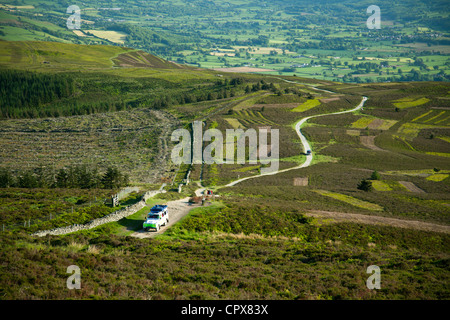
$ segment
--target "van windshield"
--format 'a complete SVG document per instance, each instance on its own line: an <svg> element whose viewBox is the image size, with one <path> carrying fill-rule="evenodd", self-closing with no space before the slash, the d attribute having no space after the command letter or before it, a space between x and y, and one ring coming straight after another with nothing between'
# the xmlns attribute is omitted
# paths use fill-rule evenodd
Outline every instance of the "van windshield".
<svg viewBox="0 0 450 320"><path fill-rule="evenodd" d="M148 217L150 219L159 219L159 215L153 214L149 214Z"/></svg>

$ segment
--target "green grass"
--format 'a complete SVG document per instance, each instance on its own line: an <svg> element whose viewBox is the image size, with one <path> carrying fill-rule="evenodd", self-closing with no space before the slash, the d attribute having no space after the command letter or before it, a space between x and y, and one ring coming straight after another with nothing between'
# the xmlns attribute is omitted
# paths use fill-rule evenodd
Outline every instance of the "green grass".
<svg viewBox="0 0 450 320"><path fill-rule="evenodd" d="M7 65L13 59L17 59L14 68L18 69L40 69L44 71L48 70L42 62L48 61L52 67L51 71L63 69L67 70L83 68L89 68L96 69L113 67L113 62L109 59L120 53L126 52L131 50L125 48L109 46L87 45L78 45L66 43L35 41L29 42L13 41L15 42L4 42L0 51L0 64Z"/></svg>
<svg viewBox="0 0 450 320"><path fill-rule="evenodd" d="M237 125L239 125L239 121L249 124L271 125L276 125L276 123L265 118L261 113L261 112L249 109L244 109L242 110L238 110L234 112L234 115L239 118L238 119L228 119L227 121L231 124L236 128ZM237 120L238 122L233 121Z"/></svg>
<svg viewBox="0 0 450 320"><path fill-rule="evenodd" d="M442 115L446 114L446 111L443 111L438 114L424 121L425 122L427 122L425 123L431 122L436 119L441 117Z"/></svg>
<svg viewBox="0 0 450 320"><path fill-rule="evenodd" d="M450 137L446 136L438 136L440 137L436 137L438 138L445 141L450 143Z"/></svg>
<svg viewBox="0 0 450 320"><path fill-rule="evenodd" d="M396 175L418 176L427 176L435 174L435 171L432 169L415 169L411 170L392 170L383 172L383 174ZM440 170L440 173L443 174L450 173L450 170Z"/></svg>
<svg viewBox="0 0 450 320"><path fill-rule="evenodd" d="M372 211L382 211L383 209L382 207L376 204L365 201L346 195L328 191L324 190L315 190L318 194L332 198L350 204L354 206Z"/></svg>
<svg viewBox="0 0 450 320"><path fill-rule="evenodd" d="M426 154L435 156L446 157L450 157L450 153L434 152L426 152Z"/></svg>
<svg viewBox="0 0 450 320"><path fill-rule="evenodd" d="M414 100L411 98L403 98L405 99L395 100L397 101L393 103L395 107L402 109L407 108L415 107L428 103L430 100L426 98L422 98L415 100Z"/></svg>
<svg viewBox="0 0 450 320"><path fill-rule="evenodd" d="M176 224L172 226L164 233L158 236L158 239L164 239L172 241L174 239L193 240L197 240L206 239L208 236L208 234L200 231L195 228L191 228L186 226L194 220L199 217L203 217L208 216L222 210L226 206L221 202L217 202L217 201L205 207L200 207L194 208L190 211L188 215L183 218Z"/></svg>
<svg viewBox="0 0 450 320"><path fill-rule="evenodd" d="M41 32L33 31L28 30L17 27L9 26L4 26L1 30L7 34L7 36L2 37L3 40L10 41L32 41L36 39L36 36L41 36L42 38L45 34ZM58 38L52 37L53 39L57 39Z"/></svg>
<svg viewBox="0 0 450 320"><path fill-rule="evenodd" d="M442 181L448 178L449 174L433 174L426 178L428 180L438 182Z"/></svg>
<svg viewBox="0 0 450 320"><path fill-rule="evenodd" d="M316 107L320 105L322 103L317 99L311 99L302 104L297 107L292 109L291 111L294 112L304 112Z"/></svg>
<svg viewBox="0 0 450 320"><path fill-rule="evenodd" d="M110 223L111 233L120 236L127 236L138 230L142 229L142 225L145 219L146 215L151 207L147 206L148 207L143 208L132 215L122 219L117 222Z"/></svg>
<svg viewBox="0 0 450 320"><path fill-rule="evenodd" d="M364 129L368 127L370 123L374 120L374 118L364 117L363 117L359 119L350 126L353 128L360 129Z"/></svg>
<svg viewBox="0 0 450 320"><path fill-rule="evenodd" d="M383 123L376 129L381 130L388 130L398 122L397 120L384 120L383 118Z"/></svg>
<svg viewBox="0 0 450 320"><path fill-rule="evenodd" d="M415 122L427 116L433 112L433 110L429 110L429 111L417 117L412 120L411 121L411 122Z"/></svg>
<svg viewBox="0 0 450 320"><path fill-rule="evenodd" d="M326 155L323 155L319 153L316 153L312 162L312 164L327 163L335 163L339 162L340 158L338 158Z"/></svg>
<svg viewBox="0 0 450 320"><path fill-rule="evenodd" d="M379 180L371 180L373 188L377 191L390 191L394 190L389 186L389 184L383 181Z"/></svg>
<svg viewBox="0 0 450 320"><path fill-rule="evenodd" d="M110 212L109 208L102 205L104 199L106 199L113 190L108 190L94 189L90 190L80 189L64 189L56 188L52 189L42 188L29 189L23 188L0 188L0 223L5 225L8 228L14 225L23 225L25 220L31 219L32 226L41 230L47 227L58 224L58 226L64 225L64 221L82 219L86 222L105 212ZM48 219L52 216L52 220Z"/></svg>
<svg viewBox="0 0 450 320"><path fill-rule="evenodd" d="M411 66L416 56L423 59L424 65L420 70L420 75L424 77L436 75L441 70L448 73L445 54L448 50L448 46L423 43L394 44L392 40L368 41L367 33L358 28L362 17L360 12L348 4L305 4L302 11L321 15L332 22L324 29L315 21L314 15L301 15L303 22L301 27L292 23L290 19L293 8L287 3L275 4L269 3L266 7L256 6L240 1L231 1L228 6L223 6L219 3L213 3L209 6L193 5L177 0L171 0L162 5L151 2L142 3L136 0L132 0L128 3L131 9L139 7L142 12L152 12L151 19L132 10L127 12L121 11L121 17L125 20L125 24L138 27L128 38L125 46L142 48L148 52L154 52L167 59L195 64L205 68L247 66L276 70L267 74L280 75L295 75L325 80L341 81L352 72L358 74L344 81L395 81L401 79L397 71L402 70L404 76L409 76L412 69L419 70L419 66ZM10 12L13 20L20 18L27 22L22 28L42 30L31 37L36 40L51 39L59 41L107 43L108 41L94 38L78 37L61 27L55 32L56 21L66 18L65 8L61 3L45 1L46 7L42 7L40 2L29 0L26 3L33 3L33 9ZM406 17L400 17L394 26L390 20L385 22L396 36L414 35L418 32L416 28L404 27L407 22L429 31L425 35L442 32L428 20L420 19L420 12L411 12L406 22ZM83 8L83 19L91 21L105 17L103 10L89 10ZM225 58L212 56L211 52L217 48L234 54L239 52L239 56ZM442 16L442 12L437 11L437 7L427 6L420 9L433 18ZM312 62L322 66L316 67L294 68L288 72L282 70L297 64ZM368 61L378 65L375 69L366 70L365 66L357 65ZM258 36L266 36L268 40L261 44L251 43L253 39L258 41ZM277 55L270 55L266 47L273 47L277 51ZM49 31L42 29L44 16L48 22ZM93 8L98 7L93 1L87 1L85 6ZM108 29L114 22L106 22L104 26L95 29ZM93 29L91 24L83 23L82 30ZM389 67L380 68L380 62L389 61ZM3 38L9 38L14 35L14 31L8 31ZM356 45L367 47L367 51L355 49ZM212 25L207 22L211 18L215 19L218 24ZM349 22L345 26L337 22L343 19ZM258 34L254 33L254 23L258 24ZM291 51L282 52L281 47L289 47ZM399 10L411 10L403 4ZM164 21L159 21L156 17L164 15ZM222 27L225 22L231 23L226 28ZM274 29L273 22L280 26ZM433 66L438 66L439 70L434 70ZM262 19L263 15L271 19ZM444 31L443 38L447 36Z"/></svg>
<svg viewBox="0 0 450 320"><path fill-rule="evenodd" d="M261 166L259 165L255 166L252 166L246 167L239 169L233 170L233 172L245 172L255 170L259 170Z"/></svg>
<svg viewBox="0 0 450 320"><path fill-rule="evenodd" d="M377 191L407 191L407 189L401 184L397 181L387 180L371 180L373 188Z"/></svg>
<svg viewBox="0 0 450 320"><path fill-rule="evenodd" d="M424 129L433 128L433 126L414 123L403 123L405 124L401 125L397 131L398 136L403 139L412 140L417 137L418 133L419 134L420 130Z"/></svg>
<svg viewBox="0 0 450 320"><path fill-rule="evenodd" d="M292 163L295 163L296 165L300 165L305 162L306 158L306 156L302 155L296 155L289 157L281 158L280 161Z"/></svg>
<svg viewBox="0 0 450 320"><path fill-rule="evenodd" d="M246 95L246 99L235 106L234 105L233 110L238 111L251 107L258 102L263 94L257 92L255 93L254 93ZM247 97L252 97L250 98Z"/></svg>

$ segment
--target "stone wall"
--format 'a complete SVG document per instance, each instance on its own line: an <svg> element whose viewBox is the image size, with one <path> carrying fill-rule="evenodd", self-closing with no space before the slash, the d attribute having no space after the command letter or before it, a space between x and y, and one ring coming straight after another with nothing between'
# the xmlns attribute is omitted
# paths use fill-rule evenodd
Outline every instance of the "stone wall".
<svg viewBox="0 0 450 320"><path fill-rule="evenodd" d="M61 235L79 231L91 229L107 223L118 221L124 218L133 214L142 209L146 206L146 201L151 198L160 193L164 192L161 187L161 189L156 191L149 191L144 194L139 202L117 211L110 214L101 218L93 220L86 224L82 225L77 224L65 227L57 228L51 230L39 231L31 235L41 237L47 235Z"/></svg>

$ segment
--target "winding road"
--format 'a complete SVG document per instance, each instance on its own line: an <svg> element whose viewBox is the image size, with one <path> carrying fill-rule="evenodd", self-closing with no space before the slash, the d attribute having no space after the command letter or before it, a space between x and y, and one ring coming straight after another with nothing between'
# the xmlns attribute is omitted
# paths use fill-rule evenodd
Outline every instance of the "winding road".
<svg viewBox="0 0 450 320"><path fill-rule="evenodd" d="M383 217L379 216L374 217L369 215L353 214L338 212L312 211L304 214L321 219L327 219L334 222L345 221L351 221L364 224L384 225L388 225L396 227L430 231L445 233L450 233L450 227L448 226L420 221L413 221ZM156 233L135 232L132 236L143 238L151 238L163 232L174 223L189 213L192 208L187 201L189 199L182 199L168 202L169 208L175 212L176 220L171 222L168 226ZM356 111L362 109L368 98L364 96L359 104L353 109L333 113L316 115L303 118L295 124L295 129L303 145L304 151L311 150L311 146L301 131L302 125L309 120L316 117L329 116L355 112ZM236 180L222 187L226 187L233 186L243 181L269 175L274 175L292 170L296 170L310 166L314 157L314 153L306 156L306 161L301 165L269 173L252 176ZM335 93L327 90L312 87L312 89L329 93ZM196 190L196 194L199 195L206 189L204 188ZM290 83L297 83L297 82L281 79Z"/></svg>
<svg viewBox="0 0 450 320"><path fill-rule="evenodd" d="M312 211L304 214L318 218L323 218L337 222L342 221L353 221L359 223L368 224L391 225L390 226L446 233L450 233L450 227L448 226L431 223L427 223L422 221L409 221L398 219L388 218L380 216L375 217L359 214L352 214L337 212ZM130 236L138 238L152 238L165 232L169 227L178 222L190 212L190 210L201 205L192 205L188 202L189 198L180 199L178 200L167 202L171 218L170 223L162 228L157 232L145 232L141 230L133 232ZM310 119L317 117L336 115L354 112L362 108L367 100L367 97L363 97L359 105L352 109L333 113L316 115L303 118L295 124L295 129L303 145L304 151L311 150L310 144L302 133L301 130L302 125ZM236 180L222 187L233 186L243 181L269 175L273 175L310 166L312 162L314 154L306 155L306 161L301 165L285 169L270 173L257 175ZM202 194L205 188L198 188L195 192L198 197ZM312 89L333 93L331 91L315 88Z"/></svg>
<svg viewBox="0 0 450 320"><path fill-rule="evenodd" d="M354 112L362 108L368 99L367 97L363 97L363 98L359 105L354 108L350 110L342 111L333 113L323 114L306 117L302 119L295 124L295 128L296 132L302 142L304 149L305 154L307 150L311 150L310 144L302 133L301 128L304 123L310 119L324 116L337 115L341 114ZM306 161L302 165L281 170L269 173L257 175L258 176L252 176L236 180L226 185L226 187L233 186L243 181L269 175L273 175L289 171L307 167L311 165L313 159L314 153L310 153L312 154L306 156ZM318 90L322 90L317 88L316 88Z"/></svg>
<svg viewBox="0 0 450 320"><path fill-rule="evenodd" d="M163 227L157 232L146 232L142 230L135 232L131 235L138 238L152 238L159 234L164 233L165 230L188 214L193 207L188 202L189 198L171 201L167 203L171 218L169 223L167 226ZM312 118L330 115L335 115L354 112L362 108L367 100L364 96L360 104L351 110L342 111L328 114L323 114L306 117L298 121L295 126L295 129L303 145L304 151L311 150L310 144L302 133L301 130L301 126L307 121ZM294 170L307 167L311 165L313 158L313 153L306 156L306 161L299 166L289 168L269 173L252 176L236 180L224 186L226 187L233 186L243 181L270 175L274 175L292 170ZM201 195L205 188L200 188L195 191L197 197Z"/></svg>

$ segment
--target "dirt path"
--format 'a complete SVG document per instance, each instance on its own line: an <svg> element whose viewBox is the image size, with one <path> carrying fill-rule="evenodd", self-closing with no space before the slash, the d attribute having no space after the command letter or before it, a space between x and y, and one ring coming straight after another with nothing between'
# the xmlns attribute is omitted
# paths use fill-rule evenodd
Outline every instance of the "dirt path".
<svg viewBox="0 0 450 320"><path fill-rule="evenodd" d="M438 224L412 220L405 220L380 216L346 213L339 212L317 211L312 211L304 214L308 216L320 219L327 219L327 222L335 223L340 222L352 222L364 224L377 225L386 225L395 227L412 229L445 233L450 234L450 226L442 225Z"/></svg>
<svg viewBox="0 0 450 320"><path fill-rule="evenodd" d="M140 238L152 238L158 235L163 233L171 226L179 221L188 214L190 210L200 205L189 205L188 198L168 202L168 208L170 220L168 225L162 226L158 232L152 231L145 231L142 229L130 235L133 237Z"/></svg>

